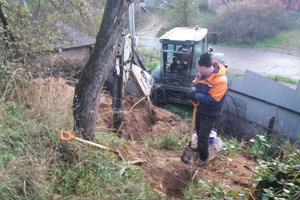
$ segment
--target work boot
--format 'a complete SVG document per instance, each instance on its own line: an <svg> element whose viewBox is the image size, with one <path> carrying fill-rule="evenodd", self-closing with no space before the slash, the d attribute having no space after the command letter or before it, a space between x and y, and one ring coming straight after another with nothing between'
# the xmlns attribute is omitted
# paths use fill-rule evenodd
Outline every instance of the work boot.
<svg viewBox="0 0 300 200"><path fill-rule="evenodd" d="M199 167L204 165L207 163L199 158L196 160L196 164L195 162L196 166L198 166Z"/></svg>

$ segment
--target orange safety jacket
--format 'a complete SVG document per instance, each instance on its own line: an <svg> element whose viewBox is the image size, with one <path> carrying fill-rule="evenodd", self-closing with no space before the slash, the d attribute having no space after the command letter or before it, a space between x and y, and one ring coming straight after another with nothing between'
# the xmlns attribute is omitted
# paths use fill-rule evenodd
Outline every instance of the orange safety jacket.
<svg viewBox="0 0 300 200"><path fill-rule="evenodd" d="M194 79L193 81L193 85L194 85L196 89L196 93L194 97L194 99L200 102L199 106L198 107L198 112L205 115L212 116L218 116L221 114L223 107L225 99L226 94L228 89L227 83L227 79L226 74L227 70L222 64L217 61L213 60L214 71L207 77L203 76L199 76Z"/></svg>

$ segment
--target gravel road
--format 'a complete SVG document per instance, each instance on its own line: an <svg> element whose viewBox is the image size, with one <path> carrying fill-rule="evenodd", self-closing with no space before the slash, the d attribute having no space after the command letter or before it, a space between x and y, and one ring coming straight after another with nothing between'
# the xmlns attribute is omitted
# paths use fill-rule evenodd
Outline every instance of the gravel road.
<svg viewBox="0 0 300 200"><path fill-rule="evenodd" d="M228 65L230 70L240 74L244 73L246 69L264 75L279 75L289 77L296 80L300 80L300 57L298 56L289 55L282 53L275 52L258 49L253 49L232 47L218 46L214 45L215 51L218 52L222 52L225 54L224 59Z"/></svg>

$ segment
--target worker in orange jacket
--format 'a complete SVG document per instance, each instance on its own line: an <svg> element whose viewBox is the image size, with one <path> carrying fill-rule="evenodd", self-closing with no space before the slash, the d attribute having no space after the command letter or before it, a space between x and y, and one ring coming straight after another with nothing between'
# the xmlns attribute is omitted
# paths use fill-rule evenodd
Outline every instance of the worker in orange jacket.
<svg viewBox="0 0 300 200"><path fill-rule="evenodd" d="M198 147L199 157L196 162L196 166L200 166L204 165L209 155L209 136L211 131L222 112L226 94L228 89L227 84L227 79L226 75L227 69L219 62L214 60L212 61L210 53L205 53L200 56L197 62L197 68L199 76L194 79L192 89L189 95L192 101L197 102L198 100L199 104L197 109L196 122L196 128L198 139Z"/></svg>

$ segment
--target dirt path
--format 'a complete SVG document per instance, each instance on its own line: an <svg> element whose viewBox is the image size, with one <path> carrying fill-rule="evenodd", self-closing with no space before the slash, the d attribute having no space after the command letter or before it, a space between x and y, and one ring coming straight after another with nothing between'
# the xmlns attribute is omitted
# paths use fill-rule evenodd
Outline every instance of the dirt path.
<svg viewBox="0 0 300 200"><path fill-rule="evenodd" d="M156 15L152 13L148 12L147 12L143 14L148 15L149 15L149 22L146 27L142 28L143 29L138 30L136 34L141 38L156 38L156 35L159 30L165 26L165 22L160 18Z"/></svg>
<svg viewBox="0 0 300 200"><path fill-rule="evenodd" d="M149 12L145 13L145 14L151 16L148 18L150 18L149 22L146 27L136 31L136 35L138 39L138 44L143 48L150 49L148 50L152 50L154 49L159 50L160 46L160 44L156 35L159 31L160 29L164 27L166 22L161 19L156 15Z"/></svg>

